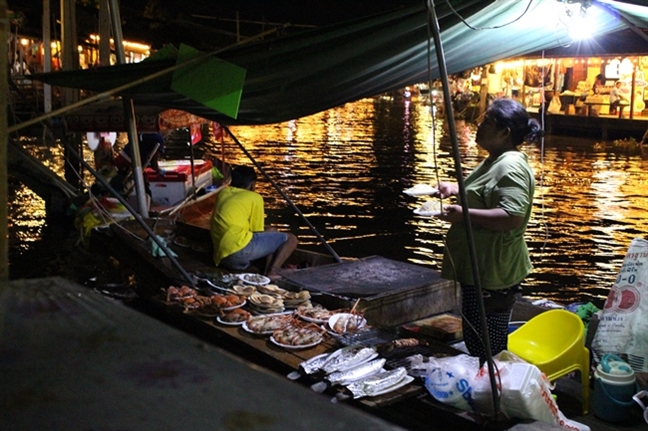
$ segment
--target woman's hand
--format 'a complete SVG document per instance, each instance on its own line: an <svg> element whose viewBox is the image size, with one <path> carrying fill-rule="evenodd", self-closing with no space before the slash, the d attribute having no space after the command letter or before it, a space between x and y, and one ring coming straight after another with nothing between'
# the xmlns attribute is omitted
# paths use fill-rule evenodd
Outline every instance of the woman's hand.
<svg viewBox="0 0 648 431"><path fill-rule="evenodd" d="M433 195L441 198L445 198L450 196L454 196L458 195L459 190L458 188L458 184L454 183L444 182L439 182L437 188L438 192Z"/></svg>
<svg viewBox="0 0 648 431"><path fill-rule="evenodd" d="M461 205L448 205L443 207L443 211L436 218L453 223L463 221L463 211Z"/></svg>

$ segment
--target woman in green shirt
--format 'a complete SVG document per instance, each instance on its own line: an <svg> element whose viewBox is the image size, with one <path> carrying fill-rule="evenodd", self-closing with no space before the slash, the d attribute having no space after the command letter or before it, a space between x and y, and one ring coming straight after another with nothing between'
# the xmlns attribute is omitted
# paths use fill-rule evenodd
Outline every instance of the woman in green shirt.
<svg viewBox="0 0 648 431"><path fill-rule="evenodd" d="M479 164L465 180L466 195L476 252L478 272L486 309L489 337L492 355L507 349L508 325L511 311L522 281L530 272L532 267L524 235L531 214L534 192L535 180L526 155L516 148L525 141L535 141L541 134L541 129L537 121L530 119L526 110L522 105L512 99L497 99L489 106L477 130L476 143L488 152L489 156ZM462 312L464 324L464 339L470 354L486 360L477 297L461 203L445 206L439 218L452 223L446 237L442 274L444 278L459 281L462 291ZM438 186L438 197L458 196L458 184L442 182Z"/></svg>

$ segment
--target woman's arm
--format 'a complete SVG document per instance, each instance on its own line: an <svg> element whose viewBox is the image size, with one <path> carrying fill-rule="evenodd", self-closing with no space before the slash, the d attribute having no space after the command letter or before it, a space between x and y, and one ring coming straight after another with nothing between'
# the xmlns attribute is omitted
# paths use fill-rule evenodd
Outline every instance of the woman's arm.
<svg viewBox="0 0 648 431"><path fill-rule="evenodd" d="M507 231L516 229L522 226L525 217L517 216L511 216L504 210L500 208L486 209L477 209L471 208L469 211L470 218L472 225L498 231ZM461 205L449 205L444 207L443 211L437 218L454 223L463 221L463 211Z"/></svg>

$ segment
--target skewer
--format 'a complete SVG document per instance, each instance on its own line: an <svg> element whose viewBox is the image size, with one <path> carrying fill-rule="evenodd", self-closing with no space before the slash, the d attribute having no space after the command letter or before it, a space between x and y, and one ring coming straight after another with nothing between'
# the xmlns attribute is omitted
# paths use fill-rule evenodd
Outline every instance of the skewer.
<svg viewBox="0 0 648 431"><path fill-rule="evenodd" d="M361 298L358 298L355 302L353 306L350 311L350 314L353 314L354 313L357 306L358 305Z"/></svg>

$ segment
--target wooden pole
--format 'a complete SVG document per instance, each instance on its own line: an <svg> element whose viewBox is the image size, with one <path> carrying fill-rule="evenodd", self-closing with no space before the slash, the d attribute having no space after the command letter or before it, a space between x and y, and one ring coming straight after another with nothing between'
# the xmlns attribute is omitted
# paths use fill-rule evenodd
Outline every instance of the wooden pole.
<svg viewBox="0 0 648 431"><path fill-rule="evenodd" d="M9 273L8 248L8 226L7 222L8 212L8 204L7 206L8 194L7 152L8 134L7 110L8 78L8 46L7 35L9 34L7 14L7 7L6 0L0 0L0 31L2 41L0 44L0 196L3 202L0 205L0 288L8 287Z"/></svg>
<svg viewBox="0 0 648 431"><path fill-rule="evenodd" d="M51 19L50 0L43 0L42 32L43 40L43 73L49 73L51 70L52 52L51 43ZM45 113L51 112L52 108L52 89L50 84L43 84L43 109Z"/></svg>
<svg viewBox="0 0 648 431"><path fill-rule="evenodd" d="M110 64L111 51L110 40L111 36L110 9L109 0L101 0L99 8L99 62L100 66L109 66Z"/></svg>
<svg viewBox="0 0 648 431"><path fill-rule="evenodd" d="M459 191L460 200L462 204L463 216L474 282L474 286L476 290L485 353L485 357L488 368L493 400L493 410L496 416L500 414L500 400L495 375L495 369L489 336L489 330L487 324L485 306L482 293L482 288L476 254L472 225L468 209L468 202L464 180L455 122L450 98L448 76L443 46L440 36L440 30L437 16L433 0L429 0L428 5L431 17L429 26L432 30L437 58L437 62L444 92L444 102L446 106L446 118L448 123L453 150L453 156Z"/></svg>
<svg viewBox="0 0 648 431"><path fill-rule="evenodd" d="M148 218L148 204L146 200L146 195L144 183L142 162L139 147L139 143L136 125L136 119L134 105L132 99L127 98L123 98L125 115L127 119L128 136L132 147L132 152L131 156L133 177L135 182L136 195L139 213L144 218ZM123 37L121 27L121 21L119 8L117 0L110 0L110 15L112 19L115 51L117 55L117 60L119 64L125 64L125 54L123 44Z"/></svg>

